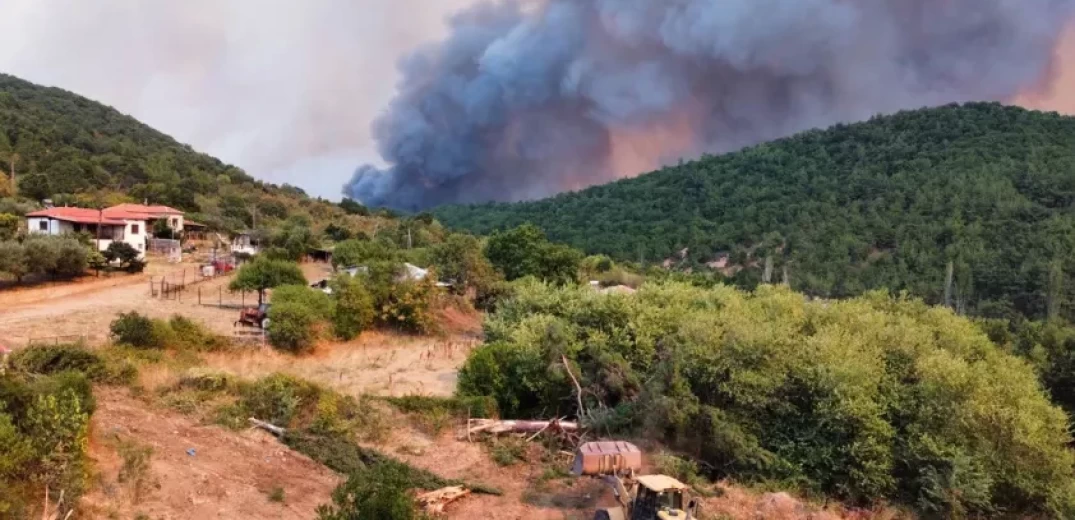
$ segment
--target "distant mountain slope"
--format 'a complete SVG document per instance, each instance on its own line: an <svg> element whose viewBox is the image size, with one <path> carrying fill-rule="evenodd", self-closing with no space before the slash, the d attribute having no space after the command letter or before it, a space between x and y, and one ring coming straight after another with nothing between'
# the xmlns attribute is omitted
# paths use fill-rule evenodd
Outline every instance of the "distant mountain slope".
<svg viewBox="0 0 1075 520"><path fill-rule="evenodd" d="M992 316L1017 312L1038 318L1052 312L1073 315L1070 303L1075 292L1075 118L982 103L905 112L861 123L810 132L717 157L710 157L643 176L535 202L442 207L435 212L443 223L481 233L530 221L543 227L553 239L622 259L658 261L689 247L686 265L699 265L729 252L732 266L746 267L734 276L743 286L757 282L769 256L777 282L786 268L792 287L819 296L845 296L880 287L907 291L935 302L944 301L947 266L952 263L951 303L968 311Z"/></svg>
<svg viewBox="0 0 1075 520"><path fill-rule="evenodd" d="M97 189L123 190L135 197L152 198L160 203L196 210L194 195L213 192L218 175L225 175L237 182L254 180L241 171L205 154L201 154L144 124L109 107L61 89L42 87L9 75L0 74L0 169L10 173L11 152L19 154L15 166L22 195L31 198L45 198L60 193L76 193Z"/></svg>
<svg viewBox="0 0 1075 520"><path fill-rule="evenodd" d="M341 218L344 212L330 203L310 199L302 190L285 185L278 186L256 180L238 168L193 149L117 110L65 90L37 85L9 75L0 74L0 175L9 177L14 162L19 198L32 201L53 197L57 203L109 205L125 201L143 201L180 208L196 219L219 229L236 229L255 225L268 226L294 215L312 217L320 221Z"/></svg>

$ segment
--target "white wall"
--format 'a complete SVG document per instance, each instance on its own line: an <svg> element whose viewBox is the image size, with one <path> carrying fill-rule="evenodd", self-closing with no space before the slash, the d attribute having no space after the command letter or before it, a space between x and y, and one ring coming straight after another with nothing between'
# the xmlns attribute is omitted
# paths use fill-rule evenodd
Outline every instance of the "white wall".
<svg viewBox="0 0 1075 520"><path fill-rule="evenodd" d="M133 220L125 220L126 225L123 232L123 241L130 245L140 252L140 258L144 258L146 248L147 226L149 225L147 221Z"/></svg>

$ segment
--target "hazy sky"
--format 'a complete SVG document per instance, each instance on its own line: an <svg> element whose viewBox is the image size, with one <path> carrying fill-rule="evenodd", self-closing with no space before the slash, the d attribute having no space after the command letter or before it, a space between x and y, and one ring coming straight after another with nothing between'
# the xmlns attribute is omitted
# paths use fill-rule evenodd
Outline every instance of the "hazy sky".
<svg viewBox="0 0 1075 520"><path fill-rule="evenodd" d="M113 106L193 147L240 166L258 178L297 185L316 195L338 198L341 186L359 164L379 160L368 135L370 122L389 101L395 88L397 59L410 48L443 37L445 17L473 0L5 0L0 24L0 70L42 84L61 87Z"/></svg>
<svg viewBox="0 0 1075 520"><path fill-rule="evenodd" d="M371 120L386 107L395 89L397 59L412 48L444 37L446 16L476 0L5 0L0 24L0 70L38 83L62 87L115 107L182 141L240 167L258 178L299 186L314 194L338 199L341 186L360 164L380 161L369 136ZM1056 91L1023 102L1040 107L1075 111L1072 99L1056 100ZM1066 85L1075 85L1068 73Z"/></svg>

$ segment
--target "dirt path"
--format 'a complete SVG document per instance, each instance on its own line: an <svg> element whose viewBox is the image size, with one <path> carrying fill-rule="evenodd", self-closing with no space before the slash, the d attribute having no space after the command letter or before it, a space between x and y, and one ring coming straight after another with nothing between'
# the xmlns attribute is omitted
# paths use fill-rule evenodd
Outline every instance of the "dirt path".
<svg viewBox="0 0 1075 520"><path fill-rule="evenodd" d="M0 292L0 335L15 347L21 347L33 339L64 337L84 337L89 344L98 344L107 341L109 325L118 313L136 311L157 318L167 318L175 314L181 314L198 321L220 334L231 335L237 314L237 310L197 304L197 293L200 288L206 303L215 299L221 289L225 291L231 277L220 277L190 286L181 299L165 300L151 296L148 284L151 276L158 281L162 275L175 282L182 279L190 282L196 278L197 264L170 264L152 263L146 274L29 288L21 290ZM322 276L326 266L322 264L304 264L303 269L308 278Z"/></svg>
<svg viewBox="0 0 1075 520"><path fill-rule="evenodd" d="M91 518L133 518L140 513L154 519L250 518L277 519L314 519L316 506L327 502L341 479L328 469L289 449L267 434L257 431L233 432L217 426L200 425L192 418L153 408L126 395L126 390L100 389L96 393L99 407L93 418L90 453L96 463L99 481L90 494L84 497L81 511L91 511ZM119 483L123 460L116 448L117 438L153 448L146 474L148 485L140 500L135 500L131 478ZM275 487L283 490L282 503L269 498Z"/></svg>

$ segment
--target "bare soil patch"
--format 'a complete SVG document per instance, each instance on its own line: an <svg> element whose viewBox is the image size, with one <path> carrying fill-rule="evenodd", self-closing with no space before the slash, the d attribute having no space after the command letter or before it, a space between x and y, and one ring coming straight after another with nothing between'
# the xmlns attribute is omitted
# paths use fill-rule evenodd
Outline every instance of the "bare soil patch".
<svg viewBox="0 0 1075 520"><path fill-rule="evenodd" d="M195 419L149 406L118 389L97 389L98 409L92 420L90 455L96 462L98 484L83 500L80 512L91 512L90 518L132 518L141 513L155 519L226 518L306 519L315 517L316 506L329 501L331 493L342 479L327 468L289 449L268 434L253 430L236 433L219 427L199 424ZM146 474L149 485L137 502L130 479L120 482L123 459L114 447L116 437L130 440L153 449ZM283 502L272 501L269 497L277 487L283 490Z"/></svg>

